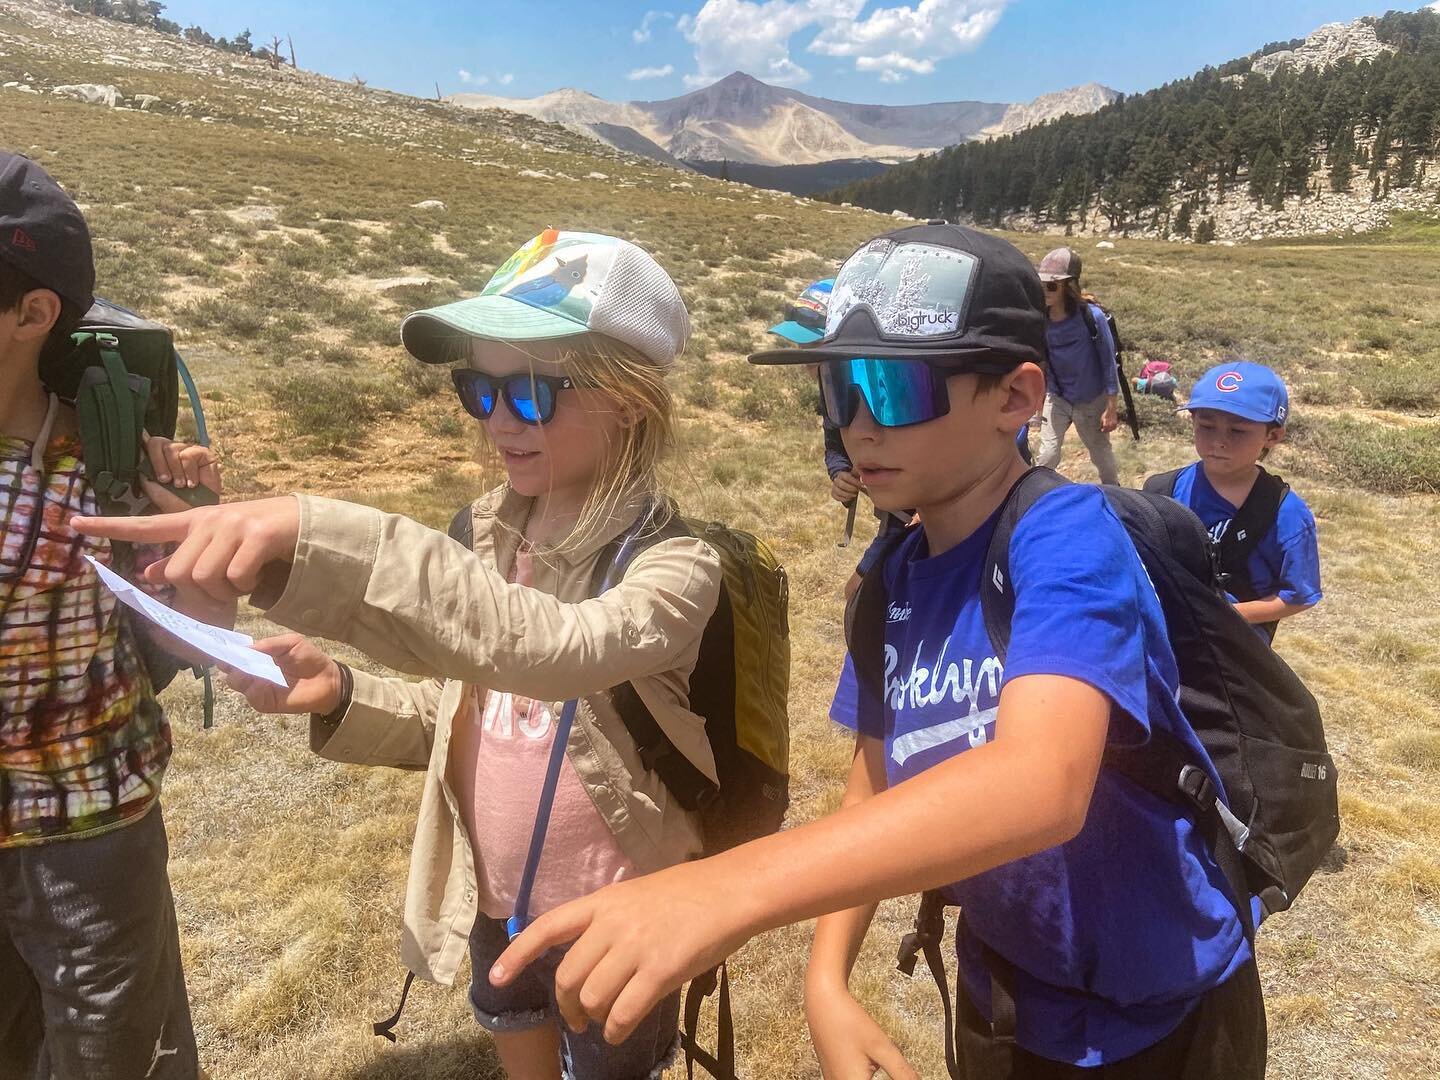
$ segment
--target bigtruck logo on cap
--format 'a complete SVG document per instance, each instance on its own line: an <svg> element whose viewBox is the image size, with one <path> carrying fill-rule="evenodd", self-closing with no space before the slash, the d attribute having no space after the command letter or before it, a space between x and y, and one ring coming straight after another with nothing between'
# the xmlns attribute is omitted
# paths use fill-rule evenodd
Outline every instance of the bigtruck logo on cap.
<svg viewBox="0 0 1440 1080"><path fill-rule="evenodd" d="M33 238L21 228L17 227L14 231L10 241L11 246L28 252L33 254L37 252L37 245Z"/></svg>
<svg viewBox="0 0 1440 1080"><path fill-rule="evenodd" d="M847 315L859 307L869 311L882 335L905 338L953 336L961 330L961 315L976 275L978 260L967 252L923 243L897 243L887 239L873 240L849 258L836 278L827 315L826 336L834 335Z"/></svg>

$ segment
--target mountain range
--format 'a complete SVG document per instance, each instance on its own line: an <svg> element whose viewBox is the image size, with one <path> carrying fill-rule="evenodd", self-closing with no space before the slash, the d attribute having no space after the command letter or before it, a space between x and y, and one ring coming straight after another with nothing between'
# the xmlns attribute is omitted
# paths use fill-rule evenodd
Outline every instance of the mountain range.
<svg viewBox="0 0 1440 1080"><path fill-rule="evenodd" d="M445 100L476 109L503 109L562 124L621 149L671 163L732 163L763 167L812 165L866 159L885 163L907 159L957 143L1010 133L1067 113L1089 113L1122 97L1118 92L1094 83L1017 104L959 101L893 106L836 101L769 84L737 71L710 85L678 97L655 101L612 102L569 87L528 100L462 92Z"/></svg>

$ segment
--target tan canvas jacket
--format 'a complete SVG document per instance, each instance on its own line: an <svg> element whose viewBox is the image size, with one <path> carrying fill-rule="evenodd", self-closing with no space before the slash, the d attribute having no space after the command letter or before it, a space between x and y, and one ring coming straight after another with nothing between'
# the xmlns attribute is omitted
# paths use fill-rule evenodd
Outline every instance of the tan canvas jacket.
<svg viewBox="0 0 1440 1080"><path fill-rule="evenodd" d="M320 755L337 761L427 770L407 886L401 959L419 976L449 985L465 955L477 908L475 861L447 772L450 730L467 684L554 702L582 698L566 749L577 774L629 860L645 873L699 854L699 823L673 801L654 773L646 770L609 698L608 689L629 680L677 749L714 780L716 771L701 718L689 711L687 691L704 627L717 603L722 576L717 555L703 540L667 539L635 556L622 582L598 598L589 596L593 570L604 546L636 520L641 504L634 502L566 553L536 551L533 588L507 582L530 500L503 487L473 505L474 552L407 518L333 500L301 495L300 540L285 590L266 615L303 634L347 642L390 668L426 679L417 682L354 671L354 700L337 727L317 724L311 742Z"/></svg>

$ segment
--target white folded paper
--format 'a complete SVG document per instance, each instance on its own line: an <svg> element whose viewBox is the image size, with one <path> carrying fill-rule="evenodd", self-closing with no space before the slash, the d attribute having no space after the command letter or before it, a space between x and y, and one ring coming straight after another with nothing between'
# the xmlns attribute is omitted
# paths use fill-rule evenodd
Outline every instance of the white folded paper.
<svg viewBox="0 0 1440 1080"><path fill-rule="evenodd" d="M122 603L137 611L182 641L219 663L282 687L288 684L272 657L250 648L254 639L242 633L204 623L171 609L136 587L91 557L86 555L102 581Z"/></svg>

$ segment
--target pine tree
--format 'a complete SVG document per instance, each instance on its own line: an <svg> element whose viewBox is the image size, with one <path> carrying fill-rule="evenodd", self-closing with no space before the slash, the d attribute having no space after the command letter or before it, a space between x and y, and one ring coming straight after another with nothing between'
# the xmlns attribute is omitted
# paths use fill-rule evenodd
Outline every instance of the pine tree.
<svg viewBox="0 0 1440 1080"><path fill-rule="evenodd" d="M1189 237L1192 231L1191 220L1192 211L1190 202L1186 201L1181 206L1172 224L1172 234L1182 237Z"/></svg>
<svg viewBox="0 0 1440 1080"><path fill-rule="evenodd" d="M1271 201L1280 185L1280 162L1272 148L1267 145L1261 149L1251 166L1249 177L1249 193L1259 206Z"/></svg>
<svg viewBox="0 0 1440 1080"><path fill-rule="evenodd" d="M1347 192L1351 184L1355 154L1353 130L1347 126L1341 129L1332 141L1328 158L1330 173L1330 189L1336 192Z"/></svg>
<svg viewBox="0 0 1440 1080"><path fill-rule="evenodd" d="M1213 218L1205 218L1200 222L1195 231L1195 242L1201 244L1207 244L1214 241L1216 232Z"/></svg>

